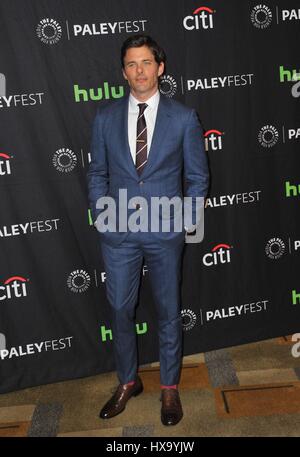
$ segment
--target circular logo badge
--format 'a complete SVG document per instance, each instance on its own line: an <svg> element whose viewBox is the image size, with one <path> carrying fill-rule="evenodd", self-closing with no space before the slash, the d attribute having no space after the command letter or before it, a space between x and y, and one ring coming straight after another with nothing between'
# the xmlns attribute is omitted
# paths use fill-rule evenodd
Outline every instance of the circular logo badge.
<svg viewBox="0 0 300 457"><path fill-rule="evenodd" d="M162 94L170 98L174 96L177 90L177 84L175 79L170 75L165 75L160 78L159 89Z"/></svg>
<svg viewBox="0 0 300 457"><path fill-rule="evenodd" d="M62 29L59 23L53 19L45 18L40 21L37 26L36 31L38 37L43 43L48 44L56 44L60 39L62 35Z"/></svg>
<svg viewBox="0 0 300 457"><path fill-rule="evenodd" d="M67 280L67 284L71 291L75 293L81 293L86 291L90 285L90 280L91 282L90 276L86 271L82 270L74 270L69 276Z"/></svg>
<svg viewBox="0 0 300 457"><path fill-rule="evenodd" d="M274 126L270 125L266 125L260 129L258 136L258 140L261 145L266 148L269 148L273 146L277 143L279 136L277 129Z"/></svg>
<svg viewBox="0 0 300 457"><path fill-rule="evenodd" d="M267 27L271 24L272 20L272 13L270 9L270 8L265 5L259 4L261 5L256 5L253 9L251 13L251 20L254 26L258 28L263 29Z"/></svg>
<svg viewBox="0 0 300 457"><path fill-rule="evenodd" d="M273 239L269 240L265 248L266 255L270 258L273 259L277 259L281 257L284 254L285 250L285 243L279 238L271 238Z"/></svg>
<svg viewBox="0 0 300 457"><path fill-rule="evenodd" d="M192 329L195 326L196 322L196 315L192 310L188 309L185 309L181 311L182 323L183 329L184 331L188 331Z"/></svg>
<svg viewBox="0 0 300 457"><path fill-rule="evenodd" d="M54 153L52 161L54 166L58 171L67 173L70 172L76 167L77 163L77 157L75 153L70 149L66 148L60 148Z"/></svg>

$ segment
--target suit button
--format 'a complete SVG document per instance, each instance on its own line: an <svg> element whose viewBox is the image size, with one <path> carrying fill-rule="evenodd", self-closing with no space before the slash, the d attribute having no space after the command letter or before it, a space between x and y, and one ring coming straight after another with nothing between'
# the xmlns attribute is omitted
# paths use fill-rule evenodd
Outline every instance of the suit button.
<svg viewBox="0 0 300 457"><path fill-rule="evenodd" d="M139 184L142 185L144 184L144 181L140 181Z"/></svg>

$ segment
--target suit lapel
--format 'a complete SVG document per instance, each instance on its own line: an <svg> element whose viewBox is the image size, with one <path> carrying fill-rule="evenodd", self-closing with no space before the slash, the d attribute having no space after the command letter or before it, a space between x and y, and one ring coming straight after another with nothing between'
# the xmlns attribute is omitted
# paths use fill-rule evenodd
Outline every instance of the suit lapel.
<svg viewBox="0 0 300 457"><path fill-rule="evenodd" d="M122 122L121 129L121 136L120 134L122 145L124 145L125 146L120 148L120 152L125 150L125 158L128 165L128 168L130 172L135 178L139 178L135 165L133 161L130 149L128 137L128 110L129 96L124 97L124 102L122 106L121 118Z"/></svg>

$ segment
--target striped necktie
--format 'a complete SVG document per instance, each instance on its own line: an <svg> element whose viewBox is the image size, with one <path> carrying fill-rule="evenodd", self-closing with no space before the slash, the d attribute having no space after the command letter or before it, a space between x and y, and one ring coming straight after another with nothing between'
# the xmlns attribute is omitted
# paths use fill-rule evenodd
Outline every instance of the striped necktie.
<svg viewBox="0 0 300 457"><path fill-rule="evenodd" d="M137 121L137 127L136 150L136 170L140 176L147 162L147 127L144 115L144 112L148 105L145 103L138 104L139 108L139 113Z"/></svg>

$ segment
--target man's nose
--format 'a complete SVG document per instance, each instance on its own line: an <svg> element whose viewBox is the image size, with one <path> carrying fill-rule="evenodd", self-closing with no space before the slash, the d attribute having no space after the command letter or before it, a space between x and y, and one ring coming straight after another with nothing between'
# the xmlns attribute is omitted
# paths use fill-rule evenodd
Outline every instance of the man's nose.
<svg viewBox="0 0 300 457"><path fill-rule="evenodd" d="M137 71L139 74L143 72L143 70L142 66L138 66L137 69Z"/></svg>

